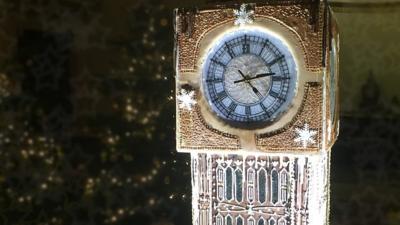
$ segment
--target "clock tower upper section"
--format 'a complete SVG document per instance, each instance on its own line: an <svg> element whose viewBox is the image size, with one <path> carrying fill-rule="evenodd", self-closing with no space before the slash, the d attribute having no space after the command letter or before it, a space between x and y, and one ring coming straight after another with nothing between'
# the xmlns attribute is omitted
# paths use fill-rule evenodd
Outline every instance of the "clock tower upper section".
<svg viewBox="0 0 400 225"><path fill-rule="evenodd" d="M335 21L332 16L328 7L323 3L312 1L306 4L295 1L275 1L268 3L257 4L229 5L190 9L176 9L175 14L175 57L177 105L176 109L177 151L188 152L263 152L311 153L330 148L338 134L338 96L337 92L339 39Z"/></svg>

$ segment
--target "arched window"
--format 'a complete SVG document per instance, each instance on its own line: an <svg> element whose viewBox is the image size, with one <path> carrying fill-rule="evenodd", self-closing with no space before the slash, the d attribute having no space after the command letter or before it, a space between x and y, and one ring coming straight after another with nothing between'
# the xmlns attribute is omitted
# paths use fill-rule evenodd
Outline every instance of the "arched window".
<svg viewBox="0 0 400 225"><path fill-rule="evenodd" d="M281 174L281 201L282 203L286 203L287 202L288 194L288 176L286 171L282 171Z"/></svg>
<svg viewBox="0 0 400 225"><path fill-rule="evenodd" d="M217 196L220 201L222 201L224 198L224 172L223 168L222 168L218 166L217 171Z"/></svg>
<svg viewBox="0 0 400 225"><path fill-rule="evenodd" d="M281 220L280 218L278 225L286 225L286 220L282 218Z"/></svg>
<svg viewBox="0 0 400 225"><path fill-rule="evenodd" d="M224 195L223 190L223 186L222 185L218 185L217 191L218 191L217 195L218 193L218 198L219 200L223 200L223 196L224 198L223 193Z"/></svg>
<svg viewBox="0 0 400 225"><path fill-rule="evenodd" d="M223 225L223 219L221 215L217 215L216 220L216 225Z"/></svg>
<svg viewBox="0 0 400 225"><path fill-rule="evenodd" d="M236 225L243 225L243 219L239 216L236 220Z"/></svg>
<svg viewBox="0 0 400 225"><path fill-rule="evenodd" d="M261 169L258 174L258 198L260 203L264 203L266 200L266 173L264 169Z"/></svg>
<svg viewBox="0 0 400 225"><path fill-rule="evenodd" d="M237 201L241 202L242 200L242 171L239 169L237 169L235 173L236 178L235 181L235 193L236 191L235 196Z"/></svg>
<svg viewBox="0 0 400 225"><path fill-rule="evenodd" d="M248 168L248 182L249 184L253 184L255 179L254 169L250 168L249 170Z"/></svg>
<svg viewBox="0 0 400 225"><path fill-rule="evenodd" d="M248 225L255 225L255 220L254 219L250 217L248 220Z"/></svg>
<svg viewBox="0 0 400 225"><path fill-rule="evenodd" d="M223 169L220 167L218 167L217 172L217 181L219 182L223 182Z"/></svg>
<svg viewBox="0 0 400 225"><path fill-rule="evenodd" d="M227 200L231 200L233 196L232 195L232 170L229 166L226 170L226 174L225 191L225 195L227 196L225 196Z"/></svg>
<svg viewBox="0 0 400 225"><path fill-rule="evenodd" d="M255 172L253 168L249 168L247 172L247 179L248 177L247 183L248 181L247 188L247 197L250 202L253 202L255 193L254 192L255 174Z"/></svg>
<svg viewBox="0 0 400 225"><path fill-rule="evenodd" d="M264 225L264 219L262 218L260 218L258 222L258 225Z"/></svg>
<svg viewBox="0 0 400 225"><path fill-rule="evenodd" d="M226 225L233 225L232 223L232 219L231 216L228 215L226 219Z"/></svg>
<svg viewBox="0 0 400 225"><path fill-rule="evenodd" d="M279 183L278 174L276 170L273 170L271 176L272 176L271 189L271 200L274 204L278 202L278 191Z"/></svg>
<svg viewBox="0 0 400 225"><path fill-rule="evenodd" d="M269 225L276 225L276 223L275 219L271 218L269 221Z"/></svg>

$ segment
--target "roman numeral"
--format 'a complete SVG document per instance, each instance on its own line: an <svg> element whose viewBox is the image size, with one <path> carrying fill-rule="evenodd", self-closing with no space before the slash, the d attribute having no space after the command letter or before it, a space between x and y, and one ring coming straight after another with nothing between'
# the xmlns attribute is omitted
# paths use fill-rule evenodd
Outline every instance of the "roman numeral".
<svg viewBox="0 0 400 225"><path fill-rule="evenodd" d="M273 82L276 81L288 80L291 78L289 77L276 76L272 76L272 80Z"/></svg>
<svg viewBox="0 0 400 225"><path fill-rule="evenodd" d="M234 58L235 56L235 54L232 50L229 44L227 43L225 43L227 50L227 51L231 58Z"/></svg>
<svg viewBox="0 0 400 225"><path fill-rule="evenodd" d="M224 91L223 91L217 94L217 100L222 100L227 97L227 93Z"/></svg>
<svg viewBox="0 0 400 225"><path fill-rule="evenodd" d="M242 51L244 54L249 53L250 53L250 45L247 41L247 35L245 35L244 38L244 43L242 45Z"/></svg>
<svg viewBox="0 0 400 225"><path fill-rule="evenodd" d="M267 115L269 118L270 116L270 114L267 109L262 102L261 104L260 102L260 105L263 110Z"/></svg>
<svg viewBox="0 0 400 225"><path fill-rule="evenodd" d="M235 111L235 110L237 106L237 104L233 102L230 102L232 103L228 106L228 110L231 112Z"/></svg>
<svg viewBox="0 0 400 225"><path fill-rule="evenodd" d="M269 44L270 42L267 40L266 40L263 45L263 46L260 51L259 53L260 57L261 55L265 48L266 48L271 51Z"/></svg>
<svg viewBox="0 0 400 225"><path fill-rule="evenodd" d="M221 62L214 59L211 59L212 62L217 64L225 68L227 66Z"/></svg>
<svg viewBox="0 0 400 225"><path fill-rule="evenodd" d="M279 96L279 94L275 92L272 90L271 90L269 94L270 95L274 97L274 98L278 98Z"/></svg>
<svg viewBox="0 0 400 225"><path fill-rule="evenodd" d="M212 79L206 79L206 82L209 83L215 83L222 82L222 79L220 78L216 78Z"/></svg>
<svg viewBox="0 0 400 225"><path fill-rule="evenodd" d="M250 114L251 116L251 110L250 106L246 106L245 109L245 114L249 116Z"/></svg>
<svg viewBox="0 0 400 225"><path fill-rule="evenodd" d="M261 56L262 53L266 47L267 46L267 42L265 42L258 55Z"/></svg>
<svg viewBox="0 0 400 225"><path fill-rule="evenodd" d="M248 44L243 44L242 49L242 50L244 54L249 53L250 53L250 45Z"/></svg>
<svg viewBox="0 0 400 225"><path fill-rule="evenodd" d="M279 93L277 93L272 90L269 92L269 95L277 99L284 101L285 99L279 96Z"/></svg>
<svg viewBox="0 0 400 225"><path fill-rule="evenodd" d="M266 64L268 67L272 66L273 65L284 58L284 55L282 55L274 59L270 62Z"/></svg>

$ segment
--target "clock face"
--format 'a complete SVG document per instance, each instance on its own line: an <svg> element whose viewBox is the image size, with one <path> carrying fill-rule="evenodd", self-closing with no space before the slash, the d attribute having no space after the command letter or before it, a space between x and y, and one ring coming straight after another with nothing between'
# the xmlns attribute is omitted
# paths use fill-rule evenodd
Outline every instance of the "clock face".
<svg viewBox="0 0 400 225"><path fill-rule="evenodd" d="M293 57L288 48L282 41L275 37L264 32L256 30L239 30L226 35L219 40L208 54L203 70L203 88L207 99L213 111L222 119L233 122L246 124L251 123L272 121L280 114L287 109L294 95L297 71Z"/></svg>

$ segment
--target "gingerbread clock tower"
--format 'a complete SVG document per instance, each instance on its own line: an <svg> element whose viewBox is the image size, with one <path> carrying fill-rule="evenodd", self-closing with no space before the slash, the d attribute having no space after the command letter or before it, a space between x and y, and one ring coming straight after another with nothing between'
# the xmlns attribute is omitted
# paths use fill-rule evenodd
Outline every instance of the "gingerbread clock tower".
<svg viewBox="0 0 400 225"><path fill-rule="evenodd" d="M329 223L330 150L338 135L338 62L339 40L335 21L326 3L313 0L305 1L274 1L250 4L214 5L202 8L176 9L175 15L176 116L177 151L191 154L193 225L324 225Z"/></svg>

